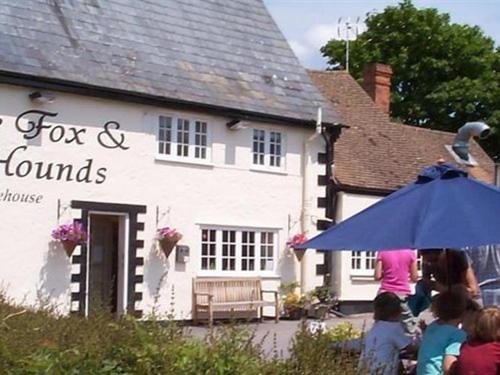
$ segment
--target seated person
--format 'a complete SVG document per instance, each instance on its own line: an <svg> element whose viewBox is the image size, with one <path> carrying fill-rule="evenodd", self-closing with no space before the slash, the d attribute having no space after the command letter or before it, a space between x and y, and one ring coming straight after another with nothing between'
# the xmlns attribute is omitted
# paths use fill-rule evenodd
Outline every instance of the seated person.
<svg viewBox="0 0 500 375"><path fill-rule="evenodd" d="M458 328L467 306L468 294L464 287L460 287L445 291L434 297L431 306L431 310L437 319L426 327L418 353L417 375L443 375L451 374L459 353L461 344L466 340L467 335L465 331Z"/></svg>
<svg viewBox="0 0 500 375"><path fill-rule="evenodd" d="M408 336L405 332L404 328L400 321L402 310L400 298L394 293L390 292L382 292L374 299L374 317L375 323L365 336L363 349L360 358L358 367L362 373L389 375L393 375L398 374L400 365L399 356L400 352L405 349L409 351L415 350L412 337Z"/></svg>
<svg viewBox="0 0 500 375"><path fill-rule="evenodd" d="M471 298L475 299L480 297L480 289L474 272L470 265L469 260L465 251L449 249L448 250L440 249L427 249L419 251L422 256L422 278L426 286L430 290L434 290L438 292L442 292L448 290L450 286L461 285L466 288Z"/></svg>
<svg viewBox="0 0 500 375"><path fill-rule="evenodd" d="M476 301L469 299L466 306L466 309L462 318L461 329L465 331L469 340L473 336L475 328L475 323L477 319L478 315L482 310L480 305Z"/></svg>
<svg viewBox="0 0 500 375"><path fill-rule="evenodd" d="M462 345L457 362L457 373L460 375L495 375L500 374L500 309L497 307L490 307L484 309L476 314L476 319L473 325L469 326L472 331L467 342Z"/></svg>

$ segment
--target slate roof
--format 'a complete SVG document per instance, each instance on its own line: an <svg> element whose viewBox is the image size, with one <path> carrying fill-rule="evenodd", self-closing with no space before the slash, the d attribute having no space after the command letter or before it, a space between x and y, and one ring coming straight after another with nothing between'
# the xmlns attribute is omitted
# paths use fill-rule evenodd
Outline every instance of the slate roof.
<svg viewBox="0 0 500 375"><path fill-rule="evenodd" d="M456 164L454 159L444 147L452 144L456 134L420 128L391 122L387 115L383 113L355 80L346 71L310 71L309 74L324 96L329 99L339 115L350 128L343 131L335 146L335 167L334 176L339 185L346 190L353 189L378 190L382 192L395 190L413 181L423 167L434 164L440 156L448 162ZM492 183L494 178L494 163L476 142L471 143L471 154L478 162L478 167L466 168L473 177Z"/></svg>
<svg viewBox="0 0 500 375"><path fill-rule="evenodd" d="M337 117L311 82L305 70L300 64L261 0L70 0L0 0L0 75L10 72L150 95L154 96L297 119L301 121L316 119L317 106L323 106L323 118L325 122L337 122Z"/></svg>

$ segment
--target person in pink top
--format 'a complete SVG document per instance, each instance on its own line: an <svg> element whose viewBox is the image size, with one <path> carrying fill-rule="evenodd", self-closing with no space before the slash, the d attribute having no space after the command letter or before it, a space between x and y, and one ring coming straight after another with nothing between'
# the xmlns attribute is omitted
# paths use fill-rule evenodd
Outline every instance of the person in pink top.
<svg viewBox="0 0 500 375"><path fill-rule="evenodd" d="M410 282L414 282L418 281L417 255L415 250L407 249L402 249L398 250L382 251L377 253L374 276L376 281L381 281L381 285L378 293L387 292L395 293L400 298L403 311L401 316L401 320L405 328L406 332L412 335L415 333L417 323L408 306L408 297L411 293Z"/></svg>

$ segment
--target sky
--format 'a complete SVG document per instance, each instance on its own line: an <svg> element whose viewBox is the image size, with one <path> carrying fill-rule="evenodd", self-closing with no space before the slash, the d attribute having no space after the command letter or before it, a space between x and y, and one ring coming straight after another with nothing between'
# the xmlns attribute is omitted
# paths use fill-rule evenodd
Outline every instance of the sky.
<svg viewBox="0 0 500 375"><path fill-rule="evenodd" d="M341 25L349 18L354 25L359 16L358 31L362 32L364 28L363 20L368 12L382 12L387 5L397 5L399 1L380 0L264 0L265 4L302 64L307 68L322 69L326 67L326 60L318 50L329 40L338 36L339 19L342 18ZM495 40L497 46L500 45L500 0L414 0L413 4L418 8L435 7L442 13L449 13L453 23L476 25L480 26L486 34Z"/></svg>

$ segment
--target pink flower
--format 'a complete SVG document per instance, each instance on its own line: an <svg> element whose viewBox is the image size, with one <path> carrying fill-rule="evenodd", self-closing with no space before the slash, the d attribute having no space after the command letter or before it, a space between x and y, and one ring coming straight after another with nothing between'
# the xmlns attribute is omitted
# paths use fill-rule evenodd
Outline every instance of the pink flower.
<svg viewBox="0 0 500 375"><path fill-rule="evenodd" d="M87 234L85 229L82 223L76 220L75 222L68 224L59 225L57 228L52 231L52 236L55 240L64 241L69 241L73 242L77 244L84 244L87 240Z"/></svg>
<svg viewBox="0 0 500 375"><path fill-rule="evenodd" d="M178 241L182 238L182 234L175 229L174 228L166 227L162 227L164 228L159 228L157 231L157 238L158 240L167 239L171 239L177 241Z"/></svg>
<svg viewBox="0 0 500 375"><path fill-rule="evenodd" d="M306 238L305 234L300 233L295 235L287 242L287 246L291 248L295 248L294 247L303 243L307 241L307 236Z"/></svg>

